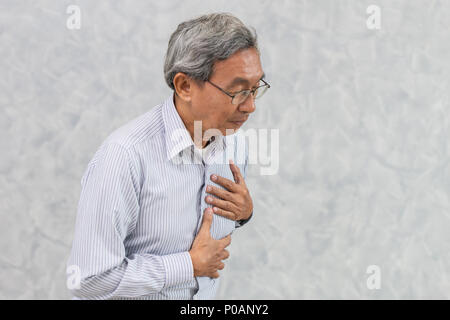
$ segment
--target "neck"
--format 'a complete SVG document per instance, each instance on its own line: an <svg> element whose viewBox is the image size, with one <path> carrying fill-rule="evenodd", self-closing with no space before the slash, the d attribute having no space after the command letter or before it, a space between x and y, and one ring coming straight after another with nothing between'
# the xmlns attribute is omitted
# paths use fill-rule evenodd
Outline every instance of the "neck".
<svg viewBox="0 0 450 320"><path fill-rule="evenodd" d="M203 138L205 130L202 122L202 131L199 141L194 141L194 118L190 110L190 105L185 103L182 99L181 100L175 92L173 97L175 107L186 128L190 135L192 140L197 148L201 148L201 149L205 147L209 144L210 140L204 142Z"/></svg>

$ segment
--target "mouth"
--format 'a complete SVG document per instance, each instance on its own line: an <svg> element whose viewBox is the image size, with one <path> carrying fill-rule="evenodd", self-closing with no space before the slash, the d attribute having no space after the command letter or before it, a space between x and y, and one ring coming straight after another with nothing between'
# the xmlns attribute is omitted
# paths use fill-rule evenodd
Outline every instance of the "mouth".
<svg viewBox="0 0 450 320"><path fill-rule="evenodd" d="M231 120L229 121L235 124L240 125L241 125L246 122L248 118L244 118L246 119L236 120L231 121Z"/></svg>

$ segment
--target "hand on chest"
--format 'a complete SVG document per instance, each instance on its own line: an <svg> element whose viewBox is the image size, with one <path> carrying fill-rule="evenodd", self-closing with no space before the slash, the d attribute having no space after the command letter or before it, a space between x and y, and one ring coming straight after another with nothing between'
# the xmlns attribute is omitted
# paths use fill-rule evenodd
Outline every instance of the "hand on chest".
<svg viewBox="0 0 450 320"><path fill-rule="evenodd" d="M214 207L214 204L209 203L205 200L207 196L220 199L225 200L219 196L206 190L209 185L228 192L232 192L222 185L211 180L211 176L214 175L220 176L232 182L235 182L234 177L229 164L212 164L205 167L205 183L202 189L201 198L201 209L200 207L198 230L200 226L204 212L207 207ZM212 237L216 239L221 239L234 231L236 223L235 221L216 214L213 214L213 221L210 232ZM243 165L237 164L241 171L243 170Z"/></svg>

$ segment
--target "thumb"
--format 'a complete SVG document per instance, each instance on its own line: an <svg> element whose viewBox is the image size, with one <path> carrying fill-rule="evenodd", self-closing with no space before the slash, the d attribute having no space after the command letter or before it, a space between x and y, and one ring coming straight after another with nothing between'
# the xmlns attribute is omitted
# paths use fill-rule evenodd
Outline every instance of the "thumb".
<svg viewBox="0 0 450 320"><path fill-rule="evenodd" d="M210 230L212 223L213 218L212 215L212 209L208 207L204 211L201 228L200 227L200 232L210 234Z"/></svg>

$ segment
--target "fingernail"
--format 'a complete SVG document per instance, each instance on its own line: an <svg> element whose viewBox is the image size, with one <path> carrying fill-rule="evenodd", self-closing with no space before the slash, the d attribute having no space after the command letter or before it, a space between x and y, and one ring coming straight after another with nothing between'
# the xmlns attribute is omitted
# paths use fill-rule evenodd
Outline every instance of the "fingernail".
<svg viewBox="0 0 450 320"><path fill-rule="evenodd" d="M211 191L211 187L209 186L208 185L206 189L208 192Z"/></svg>
<svg viewBox="0 0 450 320"><path fill-rule="evenodd" d="M216 175L212 175L211 179L214 181L217 179Z"/></svg>

